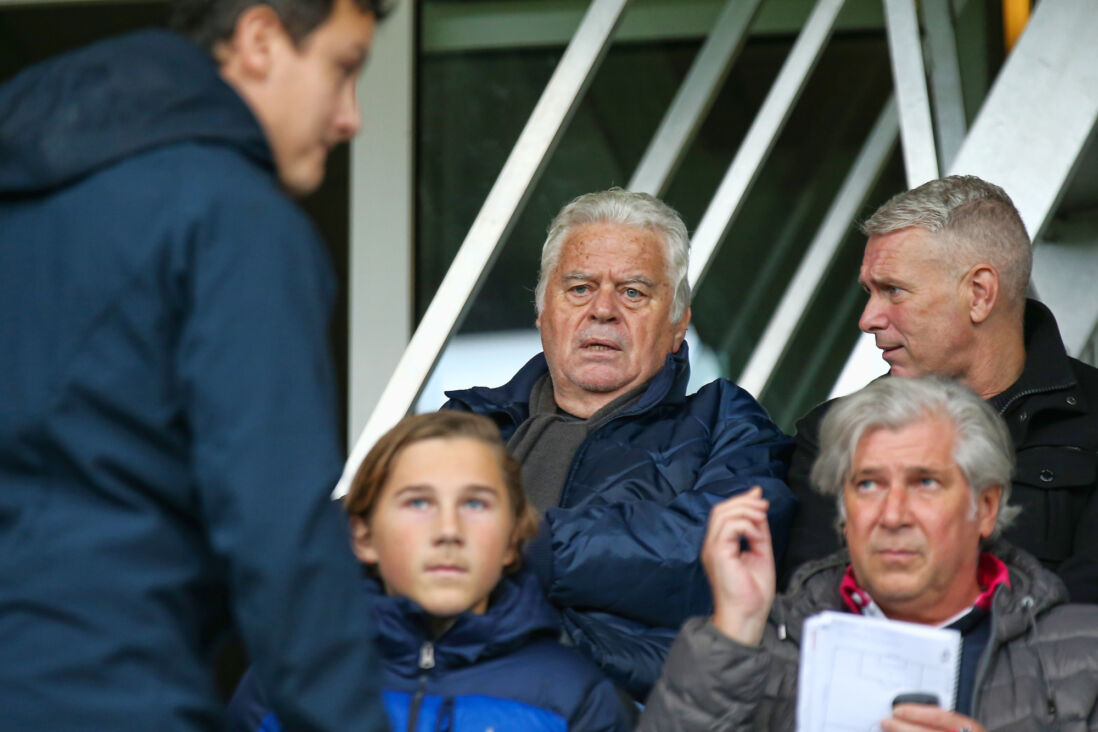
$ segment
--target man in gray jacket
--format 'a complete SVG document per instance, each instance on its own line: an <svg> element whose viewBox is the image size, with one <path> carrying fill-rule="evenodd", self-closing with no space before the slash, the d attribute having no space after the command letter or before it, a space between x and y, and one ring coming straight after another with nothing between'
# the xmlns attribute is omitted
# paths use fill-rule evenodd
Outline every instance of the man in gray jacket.
<svg viewBox="0 0 1098 732"><path fill-rule="evenodd" d="M884 732L1032 730L1065 729L1098 730L1098 607L1067 604L1064 584L1029 555L997 539L1017 511L1008 505L1013 452L1005 424L985 402L960 384L934 379L882 379L834 405L822 424L820 456L812 470L813 485L837 501L841 530L848 549L803 567L795 574L787 593L775 599L774 562L766 520L766 504L757 491L722 502L712 511L702 557L716 603L713 617L688 620L675 643L641 721L640 730L792 730L795 725L800 640L804 619L825 609L958 629L962 647L956 699L935 706L900 703L880 725Z"/></svg>

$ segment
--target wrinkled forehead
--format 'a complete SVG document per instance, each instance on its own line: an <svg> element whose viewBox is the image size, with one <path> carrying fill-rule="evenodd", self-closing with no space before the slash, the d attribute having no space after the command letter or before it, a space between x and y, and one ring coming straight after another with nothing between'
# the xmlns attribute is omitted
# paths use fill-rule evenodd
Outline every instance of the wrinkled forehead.
<svg viewBox="0 0 1098 732"><path fill-rule="evenodd" d="M955 452L957 433L956 426L948 416L928 412L894 424L882 423L868 425L855 442L847 479L855 478L860 471L873 470L886 470L907 473L925 471L951 471L957 467Z"/></svg>
<svg viewBox="0 0 1098 732"><path fill-rule="evenodd" d="M926 273L932 274L946 271L950 267L949 244L944 234L936 234L917 227L911 227L886 234L870 236L867 241L859 274L859 280L864 284L870 281L895 277L907 278Z"/></svg>
<svg viewBox="0 0 1098 732"><path fill-rule="evenodd" d="M607 222L593 222L579 225L570 230L562 244L557 266L558 274L563 275L580 265L608 268L620 271L645 271L663 281L668 274L669 262L666 244L661 233L657 229Z"/></svg>

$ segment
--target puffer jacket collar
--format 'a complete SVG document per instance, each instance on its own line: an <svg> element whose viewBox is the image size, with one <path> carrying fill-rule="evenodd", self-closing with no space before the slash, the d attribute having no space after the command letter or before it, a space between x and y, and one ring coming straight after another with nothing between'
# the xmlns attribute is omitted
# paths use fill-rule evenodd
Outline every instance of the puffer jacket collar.
<svg viewBox="0 0 1098 732"><path fill-rule="evenodd" d="M1067 601L1067 591L1058 577L1045 569L1029 554L1000 539L987 549L1007 565L1011 584L1001 584L992 601L992 611L995 634L992 643L1004 643L1029 631L1031 618ZM776 599L771 610L771 621L778 629L779 634L786 634L799 645L804 621L810 616L826 610L843 611L844 607L839 589L843 575L850 562L849 552L845 548L824 558L806 563L793 575L787 591Z"/></svg>
<svg viewBox="0 0 1098 732"><path fill-rule="evenodd" d="M776 598L771 609L770 618L780 635L786 635L799 645L804 621L810 616L826 610L844 611L840 588L840 584L846 568L850 563L848 551L844 548L818 560L807 562L798 569L790 581L787 591Z"/></svg>
<svg viewBox="0 0 1098 732"><path fill-rule="evenodd" d="M467 667L486 659L504 655L538 638L555 639L559 637L560 617L544 598L536 577L527 570L514 575L503 577L493 593L487 611L481 615L466 612L458 616L453 626L437 638L433 638L428 628L428 616L422 607L408 598L385 595L379 582L371 577L366 580L367 591L372 597L378 634L378 646L392 669L403 676L412 677L420 672L419 662L421 649L426 642L433 642L434 668L443 671Z"/></svg>
<svg viewBox="0 0 1098 732"><path fill-rule="evenodd" d="M512 424L512 430L528 418L530 393L534 385L541 376L549 372L544 353L539 353L524 365L509 382L499 387L474 387L469 389L446 391L447 398L461 403L471 410L480 413L492 413L506 415ZM677 352L668 354L663 365L639 400L621 413L634 414L645 412L658 404L678 404L684 401L690 373L688 344L684 341ZM503 433L505 439L509 436L510 430Z"/></svg>
<svg viewBox="0 0 1098 732"><path fill-rule="evenodd" d="M995 631L993 642L1004 643L1025 633L1030 629L1030 620L1054 607L1068 602L1068 594L1065 586L1058 576L1047 570L1030 554L1004 541L999 541L989 550L1007 564L1010 574L1010 587L1002 586L993 599L992 610Z"/></svg>

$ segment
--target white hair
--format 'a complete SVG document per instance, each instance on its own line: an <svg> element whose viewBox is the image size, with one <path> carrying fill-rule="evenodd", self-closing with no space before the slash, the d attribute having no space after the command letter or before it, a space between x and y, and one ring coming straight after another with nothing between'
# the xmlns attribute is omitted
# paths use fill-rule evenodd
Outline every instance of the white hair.
<svg viewBox="0 0 1098 732"><path fill-rule="evenodd" d="M536 313L540 315L544 308L547 283L560 258L562 245L574 227L594 223L606 223L652 230L664 241L669 280L675 290L670 315L671 322L676 323L681 319L690 302L691 294L688 278L689 240L687 229L679 214L667 204L648 194L631 192L616 187L608 190L581 195L562 208L550 224L547 238L542 249L539 277L535 292Z"/></svg>

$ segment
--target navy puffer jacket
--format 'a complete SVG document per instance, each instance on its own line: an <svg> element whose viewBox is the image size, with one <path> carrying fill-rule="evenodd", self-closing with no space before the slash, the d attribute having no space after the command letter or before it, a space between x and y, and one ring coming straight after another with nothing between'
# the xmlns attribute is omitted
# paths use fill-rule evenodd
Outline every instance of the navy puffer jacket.
<svg viewBox="0 0 1098 732"><path fill-rule="evenodd" d="M680 626L690 616L712 612L711 595L699 556L711 507L758 484L770 503L770 524L777 552L782 551L795 502L784 482L791 443L749 394L727 380L712 381L690 397L684 394L690 373L685 342L665 363L639 400L588 436L575 453L558 507L547 510L539 536L526 553L551 602L561 610L563 625L576 646L637 699L643 699L659 675L666 654ZM529 415L529 393L537 380L548 371L544 355L539 353L503 387L451 391L445 408L468 410L491 417L506 441Z"/></svg>
<svg viewBox="0 0 1098 732"><path fill-rule="evenodd" d="M489 729L499 732L623 732L626 728L621 706L610 682L588 661L559 643L558 617L542 596L536 577L527 572L503 579L494 591L485 615L465 613L438 639L428 633L428 617L421 607L407 598L384 595L377 580L367 579L366 586L375 599L374 613L383 661L383 696L393 730L400 732L479 732ZM230 704L230 732L278 732L283 729L252 672L247 673Z"/></svg>

